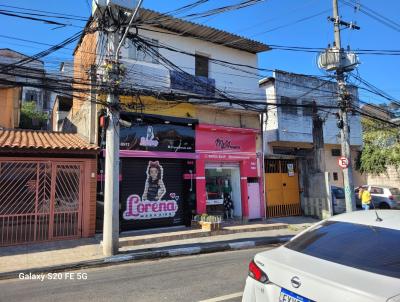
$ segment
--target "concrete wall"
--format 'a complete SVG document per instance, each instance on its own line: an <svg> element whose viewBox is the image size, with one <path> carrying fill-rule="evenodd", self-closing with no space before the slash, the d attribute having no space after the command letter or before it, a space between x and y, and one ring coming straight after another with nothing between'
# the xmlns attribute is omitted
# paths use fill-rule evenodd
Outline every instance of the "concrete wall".
<svg viewBox="0 0 400 302"><path fill-rule="evenodd" d="M330 184L335 186L344 187L343 173L342 169L338 166L338 160L341 156L332 156L332 149L341 149L341 145L325 145L325 155L326 171L329 172L329 178ZM353 163L353 179L355 187L360 186L366 183L367 179L365 175L360 174L355 168ZM354 164L357 157L357 149L354 148L352 151L352 160ZM335 171L338 176L338 180L334 181L333 174Z"/></svg>
<svg viewBox="0 0 400 302"><path fill-rule="evenodd" d="M320 105L324 105L337 106L336 90L336 84L332 82L327 82L311 77L283 72L274 72L275 80L275 96L270 92L267 93L267 102L280 101L281 96L291 97L296 99L298 104L315 100ZM268 137L270 142L274 139L278 141L301 142L312 142L312 117L304 114L304 108L296 108L296 114L288 114L283 111L282 107L277 109L277 114L271 112L267 126L267 133L272 133L276 131L277 135ZM319 115L325 119L324 130L324 140L326 144L336 144L340 143L340 133L336 124L337 120L333 113L337 113L338 109L327 109L323 111L319 110ZM359 146L362 145L362 133L361 124L359 116L354 116L350 115L351 144ZM349 87L350 92L354 95L354 100L358 99L357 90L353 87Z"/></svg>
<svg viewBox="0 0 400 302"><path fill-rule="evenodd" d="M0 89L0 97L2 108L0 116L0 127L9 128L15 128L19 126L20 116L20 102L21 88L17 87L11 88L4 88Z"/></svg>
<svg viewBox="0 0 400 302"><path fill-rule="evenodd" d="M139 30L139 34L150 39L156 39L161 43L189 53L193 53L204 55L213 59L222 60L250 66L257 67L258 63L257 55L209 42L193 38L143 30ZM255 99L262 100L264 93L258 86L258 77L254 69L243 67L238 68L245 70L244 72L220 65L210 61L209 68L209 78L215 79L217 88L225 92L232 94L238 98ZM169 88L169 74L168 69L159 64L150 63L128 59L128 48L123 47L121 51L121 61L125 63L130 74L128 76L133 84L139 81L150 87L165 88ZM194 75L195 71L195 57L164 49L160 47L159 53L188 73ZM160 29L155 30L160 31ZM253 73L254 75L248 73Z"/></svg>
<svg viewBox="0 0 400 302"><path fill-rule="evenodd" d="M374 185L391 186L395 187L400 188L400 171L395 168L394 166L390 166L387 170L387 173L379 175L375 175L369 174L365 175L366 179L367 179L366 183L370 185Z"/></svg>

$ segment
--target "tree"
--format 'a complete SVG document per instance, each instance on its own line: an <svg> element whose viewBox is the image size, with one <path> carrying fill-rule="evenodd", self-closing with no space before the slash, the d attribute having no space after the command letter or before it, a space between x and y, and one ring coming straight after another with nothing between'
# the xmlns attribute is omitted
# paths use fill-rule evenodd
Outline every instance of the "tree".
<svg viewBox="0 0 400 302"><path fill-rule="evenodd" d="M356 162L356 169L362 173L381 174L387 171L388 166L394 166L396 169L400 167L400 128L396 127L390 126L388 124L367 118L362 118L363 140L364 146L362 151L360 152Z"/></svg>
<svg viewBox="0 0 400 302"><path fill-rule="evenodd" d="M48 117L49 116L45 113L37 111L35 102L26 102L22 105L21 109L20 124L20 128L24 129L28 129L41 130L46 128Z"/></svg>

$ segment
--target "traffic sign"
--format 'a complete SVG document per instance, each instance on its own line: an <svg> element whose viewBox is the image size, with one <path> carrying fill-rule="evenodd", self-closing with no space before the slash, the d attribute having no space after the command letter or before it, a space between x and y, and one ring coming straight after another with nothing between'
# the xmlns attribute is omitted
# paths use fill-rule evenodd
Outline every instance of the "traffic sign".
<svg viewBox="0 0 400 302"><path fill-rule="evenodd" d="M349 166L349 162L348 158L344 157L340 157L338 160L338 163L340 167L344 169L348 167Z"/></svg>

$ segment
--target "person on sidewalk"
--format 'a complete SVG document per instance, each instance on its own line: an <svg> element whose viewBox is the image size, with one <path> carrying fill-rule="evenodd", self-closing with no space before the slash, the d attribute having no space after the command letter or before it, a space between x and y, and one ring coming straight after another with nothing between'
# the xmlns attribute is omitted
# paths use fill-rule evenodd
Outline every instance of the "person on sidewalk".
<svg viewBox="0 0 400 302"><path fill-rule="evenodd" d="M371 198L372 200L371 195L369 191L363 188L360 188L359 193L359 199L361 200L362 208L365 210L370 210Z"/></svg>

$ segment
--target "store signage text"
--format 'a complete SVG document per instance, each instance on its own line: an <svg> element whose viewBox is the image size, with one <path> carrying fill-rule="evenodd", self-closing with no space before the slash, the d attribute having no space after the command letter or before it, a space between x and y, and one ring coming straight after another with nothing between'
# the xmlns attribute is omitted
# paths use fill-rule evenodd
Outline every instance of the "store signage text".
<svg viewBox="0 0 400 302"><path fill-rule="evenodd" d="M146 137L141 137L140 142L140 146L151 147L157 147L159 143L157 140L151 140L144 138Z"/></svg>
<svg viewBox="0 0 400 302"><path fill-rule="evenodd" d="M146 137L141 137L140 142L140 146L151 147L157 147L159 143L157 139L156 141L154 138L155 137L154 133L154 130L152 126L148 126L146 132Z"/></svg>
<svg viewBox="0 0 400 302"><path fill-rule="evenodd" d="M170 200L150 201L146 200L142 201L139 195L134 194L127 197L127 206L126 210L123 215L123 218L127 220L138 220L159 218L163 218L174 217L178 209L177 200L179 200L179 196L173 196L176 198ZM176 195L171 193L170 195Z"/></svg>
<svg viewBox="0 0 400 302"><path fill-rule="evenodd" d="M240 151L240 146L234 145L232 144L231 140L224 139L220 138L217 138L215 141L215 145L222 150L226 150L239 149Z"/></svg>

